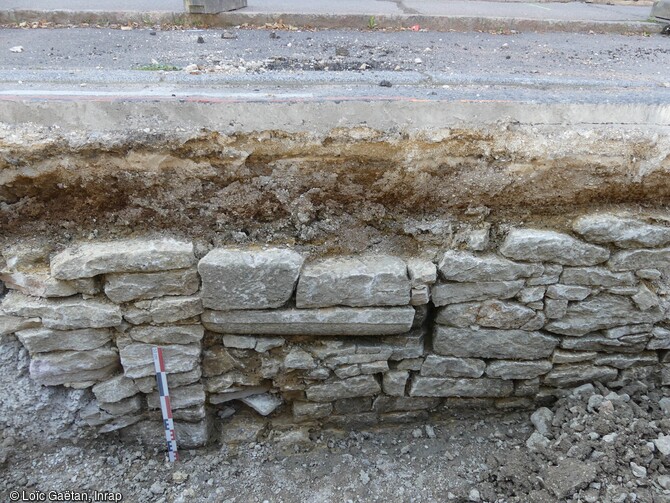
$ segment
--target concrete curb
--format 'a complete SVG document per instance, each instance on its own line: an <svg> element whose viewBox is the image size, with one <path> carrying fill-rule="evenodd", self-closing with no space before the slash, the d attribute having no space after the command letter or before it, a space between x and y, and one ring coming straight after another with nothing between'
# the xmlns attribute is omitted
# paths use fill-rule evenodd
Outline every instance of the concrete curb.
<svg viewBox="0 0 670 503"><path fill-rule="evenodd" d="M196 28L211 28L228 27L246 24L253 26L279 23L304 28L333 29L367 29L370 16L364 15L300 14L271 14L231 12L214 15L193 15L181 12L158 12L66 11L0 10L0 25L10 25L22 23L48 22L57 25L136 25L140 26L171 25ZM379 15L374 17L378 29L398 29L418 25L431 31L481 32L557 32L635 34L647 34L660 33L664 25L655 22L566 20L484 17L408 15Z"/></svg>

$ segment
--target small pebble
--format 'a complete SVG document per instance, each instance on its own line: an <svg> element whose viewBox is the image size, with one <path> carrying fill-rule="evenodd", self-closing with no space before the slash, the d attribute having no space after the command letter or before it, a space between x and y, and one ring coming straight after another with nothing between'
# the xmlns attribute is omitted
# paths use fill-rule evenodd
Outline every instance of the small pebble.
<svg viewBox="0 0 670 503"><path fill-rule="evenodd" d="M204 38L202 36L198 36L197 41L197 43L201 44L205 42Z"/></svg>

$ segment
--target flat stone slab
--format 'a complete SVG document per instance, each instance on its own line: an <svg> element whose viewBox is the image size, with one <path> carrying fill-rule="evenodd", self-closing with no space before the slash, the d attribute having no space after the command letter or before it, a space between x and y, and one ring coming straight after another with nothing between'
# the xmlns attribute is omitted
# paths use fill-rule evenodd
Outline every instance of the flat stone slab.
<svg viewBox="0 0 670 503"><path fill-rule="evenodd" d="M168 344L184 344L197 343L202 340L204 333L204 327L201 325L174 325L170 326L142 326L133 328L127 332L134 341L157 345Z"/></svg>
<svg viewBox="0 0 670 503"><path fill-rule="evenodd" d="M603 267L592 267L588 268L580 267L574 268L564 268L561 278L561 282L567 285L577 285L603 287L616 287L631 286L636 284L637 280L632 272L613 272Z"/></svg>
<svg viewBox="0 0 670 503"><path fill-rule="evenodd" d="M84 299L76 297L60 299L43 299L27 296L11 290L2 302L2 310L7 314L29 318L40 317L45 327L60 330L69 330L83 328L100 328L117 326L122 322L120 306L98 299Z"/></svg>
<svg viewBox="0 0 670 503"><path fill-rule="evenodd" d="M615 253L608 262L608 266L614 271L630 271L638 269L666 269L670 268L670 248L662 248L651 250L628 250Z"/></svg>
<svg viewBox="0 0 670 503"><path fill-rule="evenodd" d="M377 380L372 375L364 375L324 384L312 385L305 390L307 400L314 402L330 402L341 399L376 395L381 392L381 388Z"/></svg>
<svg viewBox="0 0 670 503"><path fill-rule="evenodd" d="M506 281L541 275L545 268L540 264L522 264L494 255L486 255L480 256L465 252L451 250L444 253L443 257L438 266L440 274L445 280L461 282L483 282Z"/></svg>
<svg viewBox="0 0 670 503"><path fill-rule="evenodd" d="M494 378L498 378L507 380L512 379L532 379L549 372L552 368L552 363L546 360L538 361L530 361L522 362L516 361L499 360L489 363L486 369L486 376Z"/></svg>
<svg viewBox="0 0 670 503"><path fill-rule="evenodd" d="M123 375L117 375L103 382L97 384L91 389L99 402L114 403L133 396L139 393L139 389L133 380L128 378Z"/></svg>
<svg viewBox="0 0 670 503"><path fill-rule="evenodd" d="M369 307L365 308L335 307L319 309L291 309L256 311L241 310L237 311L205 311L202 315L202 322L208 330L219 333L258 335L339 335L343 336L403 334L411 329L415 311L410 305L401 307Z"/></svg>
<svg viewBox="0 0 670 503"><path fill-rule="evenodd" d="M60 279L71 279L92 277L100 274L113 273L146 272L188 268L196 263L192 243L183 242L168 238L161 239L148 239L119 240L112 242L88 243L67 249L53 257L51 261L51 272L54 277Z"/></svg>
<svg viewBox="0 0 670 503"><path fill-rule="evenodd" d="M569 305L565 316L560 319L549 322L544 328L548 331L562 335L581 336L599 330L628 325L654 323L663 319L663 310L657 307L641 312L630 299L624 296L608 294L602 294L583 301Z"/></svg>
<svg viewBox="0 0 670 503"><path fill-rule="evenodd" d="M150 323L160 324L171 323L192 318L198 316L203 310L201 298L197 295L184 297L170 296L157 299L139 301L124 310L124 317L126 321L136 325Z"/></svg>
<svg viewBox="0 0 670 503"><path fill-rule="evenodd" d="M473 379L440 378L428 377L423 377L419 376L414 378L411 384L409 393L411 397L476 397L480 398L489 397L504 397L512 394L514 387L512 382L496 379L483 378Z"/></svg>
<svg viewBox="0 0 670 503"><path fill-rule="evenodd" d="M268 393L263 393L261 394L251 395L240 399L241 402L250 407L263 416L267 416L279 407L284 402L281 398L274 394Z"/></svg>
<svg viewBox="0 0 670 503"><path fill-rule="evenodd" d="M79 293L94 294L99 290L97 283L93 278L88 278L71 281L66 281L55 279L47 272L32 272L8 272L0 275L0 281L4 282L7 288L20 291L26 295L37 297L51 298L56 297L68 297Z"/></svg>
<svg viewBox="0 0 670 503"><path fill-rule="evenodd" d="M563 365L555 367L544 377L543 381L545 385L559 387L572 387L595 381L608 382L616 379L618 375L618 371L613 368L602 366L598 367L588 364L575 364L573 365Z"/></svg>
<svg viewBox="0 0 670 503"><path fill-rule="evenodd" d="M117 304L136 300L149 299L166 296L187 296L198 292L200 281L196 268L185 269L151 273L120 273L107 274L105 278L104 291L108 298Z"/></svg>
<svg viewBox="0 0 670 503"><path fill-rule="evenodd" d="M600 244L612 243L621 248L646 247L655 247L664 245L670 242L670 228L658 225L649 224L645 222L628 217L611 214L587 215L578 219L573 224L573 230L579 234L588 241Z"/></svg>
<svg viewBox="0 0 670 503"><path fill-rule="evenodd" d="M405 262L401 258L381 255L379 256L370 256L328 259L306 265L300 276L296 294L296 307L301 308L312 308L336 306L341 305L354 307L375 306L390 306L407 305L410 300L411 287Z"/></svg>
<svg viewBox="0 0 670 503"><path fill-rule="evenodd" d="M56 330L45 328L35 328L17 332L16 335L21 343L26 347L31 354L55 351L74 350L81 351L95 349L104 345L112 339L112 333L110 329L103 328L99 329L94 328L74 330Z"/></svg>
<svg viewBox="0 0 670 503"><path fill-rule="evenodd" d="M63 351L47 353L41 353L32 357L29 368L31 378L40 384L52 386L70 383L104 380L113 375L117 371L119 364L118 355L110 346L87 351Z"/></svg>
<svg viewBox="0 0 670 503"><path fill-rule="evenodd" d="M120 348L119 354L124 371L125 376L133 379L142 377L153 376L155 372L153 361L152 344L134 343ZM166 372L169 374L176 373L182 373L190 371L199 366L201 349L199 344L191 345L166 345L162 346Z"/></svg>
<svg viewBox="0 0 670 503"><path fill-rule="evenodd" d="M211 250L198 264L198 270L202 279L202 297L204 307L219 310L258 309L279 308L291 298L304 259L301 255L291 250L277 248L261 250L220 249Z"/></svg>
<svg viewBox="0 0 670 503"><path fill-rule="evenodd" d="M517 280L513 281L490 282L468 283L437 283L431 289L432 302L437 306L475 301L480 301L490 299L507 299L515 296L524 287L524 280Z"/></svg>
<svg viewBox="0 0 670 503"><path fill-rule="evenodd" d="M486 368L486 363L481 359L441 356L432 354L427 356L423 363L420 371L420 375L426 377L459 377L478 378L482 376Z"/></svg>
<svg viewBox="0 0 670 503"><path fill-rule="evenodd" d="M605 262L610 256L609 250L601 247L583 242L568 235L548 230L520 229L512 229L498 251L505 256L515 260L539 262L552 262L560 264L576 266L590 266Z"/></svg>
<svg viewBox="0 0 670 503"><path fill-rule="evenodd" d="M436 353L447 356L453 356L469 358L486 358L531 360L549 357L559 342L557 338L538 332L519 330L501 330L456 328L439 325L435 327L433 341L433 348Z"/></svg>

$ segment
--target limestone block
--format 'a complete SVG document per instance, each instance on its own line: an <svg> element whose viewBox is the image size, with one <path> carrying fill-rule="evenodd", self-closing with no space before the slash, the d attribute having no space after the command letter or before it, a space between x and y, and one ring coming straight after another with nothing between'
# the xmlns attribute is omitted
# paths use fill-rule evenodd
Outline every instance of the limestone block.
<svg viewBox="0 0 670 503"><path fill-rule="evenodd" d="M400 258L382 255L345 258L337 258L327 259L306 265L300 275L296 292L296 307L301 308L317 308L341 305L353 307L378 306L406 306L410 300L410 282L408 276L406 263Z"/></svg>
<svg viewBox="0 0 670 503"><path fill-rule="evenodd" d="M446 327L437 325L435 329L433 339L433 348L436 353L447 356L508 359L532 360L549 357L558 343L557 338L538 332L532 332L520 330L498 330L484 329L474 330L470 329Z"/></svg>
<svg viewBox="0 0 670 503"><path fill-rule="evenodd" d="M155 372L154 368L152 350L152 344L133 343L120 349L120 353L121 363L124 369L124 373L127 377L134 378L153 376ZM200 344L186 345L179 345L166 345L162 346L166 370L167 374L186 372L193 370L200 363Z"/></svg>
<svg viewBox="0 0 670 503"><path fill-rule="evenodd" d="M490 362L486 369L486 376L493 378L498 378L506 380L513 379L531 379L547 373L552 369L552 363L546 360L521 362L517 361L499 360Z"/></svg>
<svg viewBox="0 0 670 503"><path fill-rule="evenodd" d="M543 300L547 287L541 285L539 286L528 287L522 289L517 296L520 302L526 304L541 301Z"/></svg>
<svg viewBox="0 0 670 503"><path fill-rule="evenodd" d="M112 334L111 330L106 328L98 329L58 330L54 330L46 328L35 328L16 332L16 336L31 354L48 352L53 351L74 350L78 351L91 350L103 346L112 339Z"/></svg>
<svg viewBox="0 0 670 503"><path fill-rule="evenodd" d="M560 349L556 349L553 354L551 360L553 364L572 363L576 363L594 360L599 354L595 352L583 351L565 351Z"/></svg>
<svg viewBox="0 0 670 503"><path fill-rule="evenodd" d="M607 265L614 271L631 271L641 269L668 269L670 266L670 248L661 248L663 249L643 250L633 250L621 251L613 254Z"/></svg>
<svg viewBox="0 0 670 503"><path fill-rule="evenodd" d="M202 303L200 297L196 296L177 297L167 297L156 299L139 301L124 311L124 319L130 323L135 325L151 323L156 324L161 324L172 323L192 318L201 314L203 310Z"/></svg>
<svg viewBox="0 0 670 503"><path fill-rule="evenodd" d="M421 370L424 360L424 358L412 358L408 359L405 359L398 362L395 367L398 370L412 370L417 371Z"/></svg>
<svg viewBox="0 0 670 503"><path fill-rule="evenodd" d="M603 365L619 369L626 369L635 366L641 366L654 365L660 362L658 356L655 352L645 352L638 354L617 354L599 355L594 361L594 365Z"/></svg>
<svg viewBox="0 0 670 503"><path fill-rule="evenodd" d="M91 277L101 274L124 272L148 272L187 268L195 264L195 259L192 243L181 242L168 238L160 239L143 239L121 240L111 242L87 243L67 249L53 257L51 261L51 272L55 278L68 280Z"/></svg>
<svg viewBox="0 0 670 503"><path fill-rule="evenodd" d="M26 295L37 297L49 298L58 297L68 297L79 293L94 294L98 292L97 282L93 278L71 281L64 281L53 278L48 271L40 271L20 272L6 272L0 275L0 281L4 282L7 288L18 291Z"/></svg>
<svg viewBox="0 0 670 503"><path fill-rule="evenodd" d="M77 297L58 299L41 299L33 297L29 297L17 292L9 292L2 303L2 309L6 314L29 318L40 317L45 327L60 330L70 330L82 328L100 328L117 326L122 322L120 307L106 301L95 299L89 299L85 300Z"/></svg>
<svg viewBox="0 0 670 503"><path fill-rule="evenodd" d="M659 321L664 317L663 312L659 307L640 312L629 298L610 294L601 294L590 298L584 301L570 305L565 316L559 320L549 322L544 328L548 331L564 335L579 336L599 330L625 325L645 323L654 323Z"/></svg>
<svg viewBox="0 0 670 503"><path fill-rule="evenodd" d="M375 395L381 392L381 388L377 380L372 375L365 375L328 383L314 385L307 388L306 393L307 400L315 402L330 402L340 399Z"/></svg>
<svg viewBox="0 0 670 503"><path fill-rule="evenodd" d="M466 328L475 324L481 307L481 302L473 302L471 303L462 303L446 305L437 309L435 323L451 326Z"/></svg>
<svg viewBox="0 0 670 503"><path fill-rule="evenodd" d="M522 380L515 382L514 396L535 396L539 394L540 388L540 382L539 378L533 378L535 379Z"/></svg>
<svg viewBox="0 0 670 503"><path fill-rule="evenodd" d="M579 337L565 337L561 339L561 348L566 349L582 351L617 352L635 353L643 351L648 342L649 334L637 334L635 335L626 336L616 339L612 339L602 335L590 335Z"/></svg>
<svg viewBox="0 0 670 503"><path fill-rule="evenodd" d="M563 365L554 367L543 379L543 383L548 386L552 386L561 388L578 386L579 385L596 381L604 382L608 382L616 379L618 375L618 370L604 366L596 367L590 364L575 364L573 365Z"/></svg>
<svg viewBox="0 0 670 503"><path fill-rule="evenodd" d="M114 403L133 396L139 393L139 389L133 380L128 378L123 375L118 375L99 383L93 386L92 390L98 402Z"/></svg>
<svg viewBox="0 0 670 503"><path fill-rule="evenodd" d="M609 287L632 286L638 282L632 272L619 272L621 273L612 272L603 267L590 267L588 268L580 267L574 268L564 268L561 278L561 282L567 285L578 285L598 287Z"/></svg>
<svg viewBox="0 0 670 503"><path fill-rule="evenodd" d="M143 409L144 402L140 394L132 397L126 398L119 401L107 403L103 402L99 402L99 408L113 416L123 416L133 414Z"/></svg>
<svg viewBox="0 0 670 503"><path fill-rule="evenodd" d="M476 251L482 251L486 250L489 246L490 242L490 226L482 229L474 229L469 232L466 238L465 242L466 246L469 250Z"/></svg>
<svg viewBox="0 0 670 503"><path fill-rule="evenodd" d="M480 359L468 358L446 357L432 354L427 356L422 365L420 375L426 377L467 377L476 378L482 376L486 367L486 363Z"/></svg>
<svg viewBox="0 0 670 503"><path fill-rule="evenodd" d="M407 270L412 288L413 287L417 287L423 285L431 285L435 283L437 279L437 270L436 266L432 261L415 258L407 259Z"/></svg>
<svg viewBox="0 0 670 503"><path fill-rule="evenodd" d="M585 243L568 235L546 230L522 229L512 229L498 251L510 259L538 262L552 262L565 265L578 266L590 266L605 262L610 256L609 250L598 246Z"/></svg>
<svg viewBox="0 0 670 503"><path fill-rule="evenodd" d="M420 376L413 379L409 393L411 397L503 397L511 395L514 389L514 384L510 381L489 378L467 379L444 378L422 377Z"/></svg>
<svg viewBox="0 0 670 503"><path fill-rule="evenodd" d="M360 363L359 367L361 371L361 374L375 374L387 372L389 369L388 361L384 360L383 361L379 361L364 363Z"/></svg>
<svg viewBox="0 0 670 503"><path fill-rule="evenodd" d="M212 426L209 416L202 421L195 423L175 421L175 430L178 441L178 445L180 449L192 449L205 446L209 441L212 430ZM121 438L122 442L135 443L139 443L146 446L157 447L165 449L165 435L156 435L156 421L141 421L121 430Z"/></svg>
<svg viewBox="0 0 670 503"><path fill-rule="evenodd" d="M284 345L285 339L278 337L261 337L256 339L255 351L262 353L269 351L272 349L280 347Z"/></svg>
<svg viewBox="0 0 670 503"><path fill-rule="evenodd" d="M544 312L547 318L552 320L556 319L560 319L566 316L567 311L569 303L569 301L565 299L546 299L544 305Z"/></svg>
<svg viewBox="0 0 670 503"><path fill-rule="evenodd" d="M400 307L376 307L360 308L338 307L315 309L292 309L249 311L245 310L231 311L205 311L202 316L203 323L208 330L221 333L272 335L311 335L316 336L333 335L385 335L405 333L411 328L415 312L410 305Z"/></svg>
<svg viewBox="0 0 670 503"><path fill-rule="evenodd" d="M245 349L255 349L257 341L256 338L249 336L243 336L227 334L222 337L223 345L228 348Z"/></svg>
<svg viewBox="0 0 670 503"><path fill-rule="evenodd" d="M660 270L654 269L640 269L635 272L635 275L640 278L649 280L653 281L658 280L663 276Z"/></svg>
<svg viewBox="0 0 670 503"><path fill-rule="evenodd" d="M424 344L425 334L427 329L422 328L418 329L414 329L406 334L384 337L385 346L391 349L391 353L388 359L394 361L420 357L424 355Z"/></svg>
<svg viewBox="0 0 670 503"><path fill-rule="evenodd" d="M29 368L31 378L40 384L47 385L58 385L70 383L103 380L107 379L117 371L119 356L112 348L104 347L86 351L62 351L47 353L40 353L32 357Z"/></svg>
<svg viewBox="0 0 670 503"><path fill-rule="evenodd" d="M647 349L651 350L666 349L670 349L670 330L662 327L654 327L652 331L652 337L647 345Z"/></svg>
<svg viewBox="0 0 670 503"><path fill-rule="evenodd" d="M547 318L542 311L535 313L537 314L526 323L519 328L523 330L532 331L540 330L546 324Z"/></svg>
<svg viewBox="0 0 670 503"><path fill-rule="evenodd" d="M431 292L433 303L437 306L441 306L451 304L492 299L506 299L511 298L518 294L524 284L524 280L518 280L514 281L492 282L466 283L437 283L432 287Z"/></svg>
<svg viewBox="0 0 670 503"><path fill-rule="evenodd" d="M136 300L149 299L166 296L187 296L198 292L200 281L196 268L189 269L175 270L161 272L128 274L124 273L109 274L105 275L104 291L108 298L116 303L123 303Z"/></svg>
<svg viewBox="0 0 670 503"><path fill-rule="evenodd" d="M402 370L394 370L384 373L382 383L384 393L390 396L404 396L406 384L409 378L409 372Z"/></svg>
<svg viewBox="0 0 670 503"><path fill-rule="evenodd" d="M495 255L478 256L470 253L453 250L448 250L444 255L438 266L441 277L449 281L453 281L470 283L507 281L534 276L540 276L545 268L540 264L520 264Z"/></svg>
<svg viewBox="0 0 670 503"><path fill-rule="evenodd" d="M336 356L328 358L323 361L323 365L329 368L334 369L341 365L356 365L364 363L370 363L389 358L391 354L391 348L387 348L378 353L368 353Z"/></svg>
<svg viewBox="0 0 670 503"><path fill-rule="evenodd" d="M536 314L534 310L520 304L512 302L507 302L496 300L490 300L482 303L476 321L477 324L485 327L489 327L505 329L513 329L520 328L536 316Z"/></svg>
<svg viewBox="0 0 670 503"><path fill-rule="evenodd" d="M301 369L308 370L316 368L317 365L312 355L306 351L297 347L293 347L284 358L284 367L287 369Z"/></svg>
<svg viewBox="0 0 670 503"><path fill-rule="evenodd" d="M430 287L427 285L422 285L411 288L410 299L410 305L415 306L428 304L430 300Z"/></svg>
<svg viewBox="0 0 670 503"><path fill-rule="evenodd" d="M105 424L99 429L99 433L108 433L114 431L121 430L139 422L144 418L142 414L138 414L133 416L123 416L116 418ZM105 415L107 413L101 412Z"/></svg>
<svg viewBox="0 0 670 503"><path fill-rule="evenodd" d="M200 383L179 387L170 387L168 382L170 397L170 404L173 410L187 408L204 404L206 399L203 385ZM151 409L160 409L160 395L157 391L147 395L147 406Z"/></svg>
<svg viewBox="0 0 670 503"><path fill-rule="evenodd" d="M259 250L224 249L220 248L211 251L199 262L198 267L202 280L202 291L203 305L208 308L219 310L257 309L278 308L287 302L291 297L304 260L302 256L291 250L275 248Z"/></svg>
<svg viewBox="0 0 670 503"><path fill-rule="evenodd" d="M344 379L357 376L361 374L361 370L359 364L353 364L351 365L345 365L334 369L334 372L337 377L341 379Z"/></svg>
<svg viewBox="0 0 670 503"><path fill-rule="evenodd" d="M622 248L647 247L654 247L661 246L670 242L670 228L646 223L632 218L611 214L598 214L585 216L578 219L573 223L573 230L579 234L588 241L600 244L612 243Z"/></svg>
<svg viewBox="0 0 670 503"><path fill-rule="evenodd" d="M261 394L251 395L240 400L241 402L250 407L263 416L267 416L279 407L283 402L281 398L274 394L270 393L263 393Z"/></svg>
<svg viewBox="0 0 670 503"><path fill-rule="evenodd" d="M199 381L202 375L201 367L197 366L193 369L186 372L172 373L167 376L168 380L168 385L171 387L177 387L189 385ZM149 393L157 389L157 385L155 375L139 378L135 378L134 381L138 388L143 393Z"/></svg>
<svg viewBox="0 0 670 503"><path fill-rule="evenodd" d="M563 265L548 263L544 265L544 273L542 276L530 278L526 280L526 285L529 286L547 285L554 284L559 282L560 276L563 270Z"/></svg>
<svg viewBox="0 0 670 503"><path fill-rule="evenodd" d="M11 334L23 330L41 327L41 320L38 318L25 318L16 316L4 315L0 309L0 336Z"/></svg>
<svg viewBox="0 0 670 503"><path fill-rule="evenodd" d="M294 402L292 406L293 414L294 418L298 420L303 420L324 418L330 416L332 412L332 404L328 403Z"/></svg>
<svg viewBox="0 0 670 503"><path fill-rule="evenodd" d="M134 327L128 331L130 338L135 341L154 345L175 344L188 344L200 342L204 335L204 328L200 325L176 325L174 326L146 326Z"/></svg>
<svg viewBox="0 0 670 503"><path fill-rule="evenodd" d="M581 301L587 298L592 292L590 288L574 285L555 284L549 286L546 292L546 296L551 299L558 299L572 301Z"/></svg>
<svg viewBox="0 0 670 503"><path fill-rule="evenodd" d="M647 311L655 307L659 306L660 301L656 294L651 290L644 284L641 284L638 291L631 298L638 308L643 311Z"/></svg>

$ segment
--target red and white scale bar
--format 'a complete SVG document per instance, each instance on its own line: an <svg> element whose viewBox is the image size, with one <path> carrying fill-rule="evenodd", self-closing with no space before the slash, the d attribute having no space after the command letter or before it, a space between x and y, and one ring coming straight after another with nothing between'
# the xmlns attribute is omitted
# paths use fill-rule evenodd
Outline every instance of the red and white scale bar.
<svg viewBox="0 0 670 503"><path fill-rule="evenodd" d="M174 424L170 402L169 394L162 349L158 347L153 347L152 350L160 401L168 452L169 462L175 462L178 458L176 434L174 428Z"/></svg>

